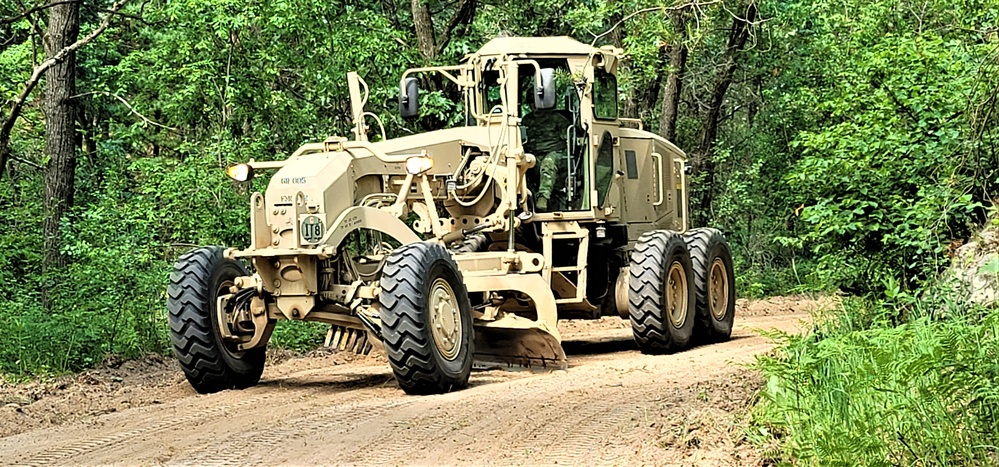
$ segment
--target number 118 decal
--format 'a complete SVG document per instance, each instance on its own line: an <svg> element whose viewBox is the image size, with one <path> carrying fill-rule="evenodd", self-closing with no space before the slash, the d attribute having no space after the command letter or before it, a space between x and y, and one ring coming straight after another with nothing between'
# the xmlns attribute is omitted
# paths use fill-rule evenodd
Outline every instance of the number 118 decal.
<svg viewBox="0 0 999 467"><path fill-rule="evenodd" d="M324 232L324 228L322 220L317 216L311 215L304 218L301 224L301 236L307 243L312 244L318 243L322 239Z"/></svg>

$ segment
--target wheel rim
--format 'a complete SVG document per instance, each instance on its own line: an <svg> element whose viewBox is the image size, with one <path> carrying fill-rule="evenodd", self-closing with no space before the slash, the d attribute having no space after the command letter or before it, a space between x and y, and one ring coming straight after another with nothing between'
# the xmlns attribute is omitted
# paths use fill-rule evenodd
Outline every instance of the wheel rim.
<svg viewBox="0 0 999 467"><path fill-rule="evenodd" d="M443 278L438 278L432 284L430 290L430 299L431 329L434 342L441 355L445 360L452 361L457 358L460 347L459 343L462 332L462 324L456 298L452 288Z"/></svg>
<svg viewBox="0 0 999 467"><path fill-rule="evenodd" d="M666 290L668 297L668 313L671 324L676 328L682 328L686 321L688 304L686 299L688 299L686 275L683 266L680 262L676 261L671 264L667 274L667 286Z"/></svg>
<svg viewBox="0 0 999 467"><path fill-rule="evenodd" d="M216 328L212 330L216 334L216 338L226 353L235 358L239 357L243 354L238 349L237 345L222 338L218 326L229 326L230 315L223 313L226 318L226 322L215 323ZM215 294L212 298L212 302L211 308L213 311L213 316L218 317L218 313L216 309L219 297L230 294L231 287L235 286L232 280L225 280L219 284Z"/></svg>
<svg viewBox="0 0 999 467"><path fill-rule="evenodd" d="M725 318L728 310L729 282L724 263L720 258L716 258L712 264L709 275L708 289L710 309L712 316L719 321Z"/></svg>

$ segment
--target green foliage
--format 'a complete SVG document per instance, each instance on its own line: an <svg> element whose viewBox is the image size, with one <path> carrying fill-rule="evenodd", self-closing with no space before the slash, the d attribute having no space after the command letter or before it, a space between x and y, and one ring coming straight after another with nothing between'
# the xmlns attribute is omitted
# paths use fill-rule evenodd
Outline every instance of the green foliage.
<svg viewBox="0 0 999 467"><path fill-rule="evenodd" d="M398 84L397 72L416 60L413 50L404 46L405 34L393 28L388 19L374 11L349 7L332 7L326 2L273 2L251 3L220 0L216 1L164 2L156 8L147 8L144 18L158 26L140 28L136 40L141 46L124 56L115 71L120 78L110 84L142 107L145 115L160 115L160 123L183 130L182 136L160 131L151 132L156 141L178 149L191 143L189 150L218 156L220 160L272 159L277 155L290 153L306 140L320 140L333 133L345 134L350 127L345 76L348 71L358 71L370 85L369 109L391 122L394 116L392 103Z"/></svg>
<svg viewBox="0 0 999 467"><path fill-rule="evenodd" d="M787 185L781 192L795 209L785 233L777 233L772 240L813 262L812 280L872 298L848 300L832 315L817 317L819 323L808 336L779 336L780 349L758 362L767 382L753 413L755 424L750 434L779 464L888 465L994 464L998 454L996 413L999 408L999 335L999 310L975 309L932 285L939 271L949 263L947 247L955 239L967 238L974 226L980 224L997 188L993 114L981 109L995 94L995 37L986 32L997 23L999 4L989 1L966 4L928 2L917 12L898 2L785 2L773 5L775 45L786 52L761 59L773 80L763 95L783 111L773 121L784 129L782 153L770 159L791 168L778 177Z"/></svg>
<svg viewBox="0 0 999 467"><path fill-rule="evenodd" d="M945 244L968 235L999 188L999 161L995 157L996 28L999 8L995 0L954 4L934 0L917 9L898 0L796 1L760 3L762 18L746 51L737 54L738 69L723 106L711 180L703 173L690 177L695 201L706 190L714 195L710 225L724 229L734 248L739 294L751 297L839 288L884 299L877 306L849 299L846 309L808 338L788 337L778 356L760 363L770 382L757 412L758 428L781 439L780 461L885 463L989 461L995 402L995 311L973 321L957 306L943 322L917 291L946 261ZM599 0L572 3L541 0L514 5L478 1L473 24L455 31L448 45L428 64L417 49L407 2L235 1L154 1L125 7L142 22L123 17L98 40L78 52L81 138L75 205L61 232L69 267L43 275L41 266L42 172L16 161L0 186L0 373L24 375L81 370L109 356L169 351L164 302L166 278L176 257L195 245L247 246L248 192L264 189L264 179L245 187L227 180L221 168L237 161L283 159L302 143L350 132L346 72L357 70L369 86L367 109L383 119L389 138L462 121L448 85L425 81L419 123L403 122L395 109L399 79L405 67L452 63L497 35L569 35L588 43L630 14L647 8L595 42L607 46L619 36L630 57L621 63L619 110L658 130L664 80L670 69L666 46L690 48L675 143L693 155L734 15L746 4L728 0L691 9L684 29L656 6L674 6L674 2ZM6 102L16 95L40 52L32 48L30 23L18 21L0 27L0 94ZM37 89L16 127L12 142L16 157L44 165L44 120ZM275 330L271 346L305 350L322 343L325 325L282 322ZM446 16L454 4L430 1L435 16ZM15 4L0 1L0 18L17 14ZM51 291L47 310L41 303L42 287ZM100 16L87 14L84 31ZM851 459L848 447L868 456ZM438 32L447 22L435 17Z"/></svg>
<svg viewBox="0 0 999 467"><path fill-rule="evenodd" d="M999 451L995 441L999 437L999 377L999 308L986 311L954 303L933 304L945 307L948 320L936 320L916 309L915 314L924 315L896 328L886 324L897 310L891 305L849 300L834 316L806 336L780 335L781 348L773 355L761 358L758 364L767 383L754 410L749 436L757 443L771 445L771 460L782 464L843 465L914 465L993 464Z"/></svg>
<svg viewBox="0 0 999 467"><path fill-rule="evenodd" d="M330 327L321 323L297 321L279 323L275 328L268 345L273 347L290 349L295 351L302 352L314 349L320 346L324 343L325 336Z"/></svg>
<svg viewBox="0 0 999 467"><path fill-rule="evenodd" d="M976 104L987 99L989 90L981 85L993 72L988 59L996 51L996 43L983 40L978 30L965 28L973 15L994 23L999 7L993 1L954 8L950 2L930 2L919 19L894 8L892 2L855 2L844 10L833 4L803 5L788 3L784 25L775 29L787 45L801 46L803 57L775 64L788 68L785 81L792 91L775 98L792 111L798 111L799 131L788 148L801 154L784 178L793 192L793 199L804 207L795 235L782 236L785 241L793 239L817 258L826 281L854 292L878 291L887 278L899 279L906 288L918 287L948 261L943 250L954 238L967 238L973 225L982 221L988 193L996 190L997 167L990 149L992 142L980 137L979 124L974 117ZM817 5L825 14L813 15ZM913 31L901 24L919 25Z"/></svg>
<svg viewBox="0 0 999 467"><path fill-rule="evenodd" d="M813 245L814 252L852 268L868 263L867 273L852 276L856 281L884 276L922 278L924 273L937 269L946 259L942 254L949 236L965 237L981 203L965 192L978 186L973 173L949 161L964 154L970 128L961 124L945 124L946 120L962 114L974 82L974 70L964 69L978 57L952 57L961 51L960 45L938 39L889 38L896 39L867 51L863 66L844 74L845 89L841 98L826 103L833 118L843 118L842 122L821 131L802 133L797 142L803 147L805 156L788 176L788 182L812 203L803 212L802 219L810 227L802 238ZM890 73L897 69L913 69L920 82ZM948 69L926 67L927 62L936 65L948 62ZM862 77L867 77L875 83L861 81Z"/></svg>

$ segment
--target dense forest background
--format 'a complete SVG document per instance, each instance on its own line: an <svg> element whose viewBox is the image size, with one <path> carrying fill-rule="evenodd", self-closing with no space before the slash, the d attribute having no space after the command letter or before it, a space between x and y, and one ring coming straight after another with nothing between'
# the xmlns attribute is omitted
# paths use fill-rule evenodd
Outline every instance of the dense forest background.
<svg viewBox="0 0 999 467"><path fill-rule="evenodd" d="M477 0L386 0L353 2L198 0L96 1L0 0L0 313L0 372L16 376L75 370L97 364L111 354L128 357L166 349L165 285L172 261L195 244L247 245L248 188L230 183L221 169L235 162L284 158L302 143L349 132L346 73L356 69L373 89L368 107L385 121L390 138L456 122L455 104L442 92L426 93L419 122L403 122L396 113L395 87L405 67L454 63L495 36L569 35L583 42L621 46L628 54L621 79L623 111L687 150L694 168L692 210L696 224L721 227L736 249L739 293L745 296L834 290L863 299L846 331L863 330L883 321L888 329L910 321L955 248L991 215L999 182L996 100L999 92L999 0L944 1L856 0L698 0L671 2L615 0L501 2ZM295 347L313 344L317 334L292 329L276 336L278 343Z"/></svg>

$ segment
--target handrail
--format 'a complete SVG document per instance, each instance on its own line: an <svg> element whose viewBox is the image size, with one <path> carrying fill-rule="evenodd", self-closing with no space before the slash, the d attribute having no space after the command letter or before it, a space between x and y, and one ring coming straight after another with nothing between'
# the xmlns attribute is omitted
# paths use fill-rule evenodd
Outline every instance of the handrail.
<svg viewBox="0 0 999 467"><path fill-rule="evenodd" d="M656 162L656 169L657 177L656 181L658 189L658 200L652 204L655 206L660 206L664 201L664 191L663 168L662 163L663 157L659 154L654 152L650 155Z"/></svg>
<svg viewBox="0 0 999 467"><path fill-rule="evenodd" d="M683 220L682 231L687 230L688 222L689 209L687 197L686 176L686 171L684 165L685 162L683 158L678 157L674 157L674 163L679 162L680 165L678 169L680 180L680 195L682 198L679 202L683 212L682 218Z"/></svg>

